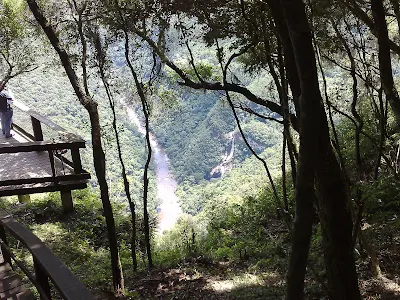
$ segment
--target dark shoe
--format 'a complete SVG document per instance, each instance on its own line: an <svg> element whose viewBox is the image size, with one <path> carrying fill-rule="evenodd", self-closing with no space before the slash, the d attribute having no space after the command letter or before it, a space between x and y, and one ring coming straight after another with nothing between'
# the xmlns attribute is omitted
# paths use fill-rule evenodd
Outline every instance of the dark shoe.
<svg viewBox="0 0 400 300"><path fill-rule="evenodd" d="M6 136L6 138L10 138L14 136L14 134L9 134L11 135Z"/></svg>

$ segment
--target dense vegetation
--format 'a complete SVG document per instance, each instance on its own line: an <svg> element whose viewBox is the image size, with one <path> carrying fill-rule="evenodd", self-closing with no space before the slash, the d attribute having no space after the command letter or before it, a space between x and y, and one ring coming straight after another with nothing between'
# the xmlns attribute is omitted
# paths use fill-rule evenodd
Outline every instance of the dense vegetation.
<svg viewBox="0 0 400 300"><path fill-rule="evenodd" d="M322 298L337 299L391 299L399 296L399 216L400 211L399 152L400 99L399 94L400 8L397 0L346 1L302 0L232 1L198 0L194 1L80 0L10 1L2 0L0 13L2 66L1 88L11 87L19 100L84 138L88 146L83 155L84 165L93 174L92 187L75 193L76 212L67 216L61 214L57 195L39 195L29 205L16 205L13 198L3 199L1 206L10 211L42 238L101 299L108 297L186 299L204 298L277 299L284 296L289 300ZM161 234L156 233L159 201L156 196L157 167L151 160L150 130L167 154L171 171L178 184L177 192L183 212L173 228ZM144 137L127 116L125 104L134 109L146 132ZM25 123L23 114L15 110L15 123ZM223 290L222 281L232 287ZM141 272L149 269L150 277Z"/></svg>

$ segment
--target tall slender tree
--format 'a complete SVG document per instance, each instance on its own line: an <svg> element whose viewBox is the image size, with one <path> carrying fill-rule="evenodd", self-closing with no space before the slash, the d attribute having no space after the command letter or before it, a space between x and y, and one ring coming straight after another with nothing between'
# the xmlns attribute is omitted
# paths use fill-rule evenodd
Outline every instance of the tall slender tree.
<svg viewBox="0 0 400 300"><path fill-rule="evenodd" d="M43 30L54 49L57 53L77 97L83 107L87 110L90 119L93 155L93 160L97 178L100 188L103 211L106 221L111 258L111 262L114 292L118 296L124 295L124 283L122 269L120 262L118 250L118 245L114 218L111 204L109 196L108 186L106 178L106 167L105 156L102 145L100 122L98 110L98 105L89 94L85 92L85 88L82 85L71 63L71 59L61 42L56 31L46 17L43 11L35 0L27 0L28 5L36 20Z"/></svg>
<svg viewBox="0 0 400 300"><path fill-rule="evenodd" d="M121 173L123 180L125 194L129 204L131 215L131 255L133 271L136 272L137 270L136 243L136 206L134 201L132 198L130 190L130 184L128 179L127 172L122 152L122 145L119 131L118 131L116 110L115 105L115 100L109 82L109 80L106 74L107 68L107 50L105 46L103 46L99 29L97 28L91 33L96 54L97 67L99 71L100 77L103 83L109 103L109 106L112 112L112 125L116 142L118 156L121 166Z"/></svg>

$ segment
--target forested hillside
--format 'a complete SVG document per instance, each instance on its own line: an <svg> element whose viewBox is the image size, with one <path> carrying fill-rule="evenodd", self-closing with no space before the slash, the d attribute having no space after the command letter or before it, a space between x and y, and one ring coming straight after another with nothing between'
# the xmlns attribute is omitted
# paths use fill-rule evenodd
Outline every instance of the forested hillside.
<svg viewBox="0 0 400 300"><path fill-rule="evenodd" d="M37 194L29 204L18 204L15 197L2 197L0 205L42 239L93 292L98 299L341 299L397 299L400 295L400 235L399 135L400 121L400 6L397 0L346 1L302 0L231 1L83 0L2 0L0 6L0 50L1 54L0 89L11 89L17 99L85 140L87 148L82 152L83 165L91 174L90 186L86 190L74 192L75 210L69 214L62 214L57 194ZM14 123L26 127L31 122L23 112L14 108ZM27 254L16 245L11 245L20 260L31 266ZM59 133L44 129L45 140L56 138Z"/></svg>
<svg viewBox="0 0 400 300"><path fill-rule="evenodd" d="M97 187L96 180L92 163L93 158L91 152L90 127L85 110L75 99L69 86L67 79L59 67L44 66L38 70L12 80L9 85L14 92L16 99L70 131L79 135L87 141L87 148L83 153L83 163L93 175L92 186ZM144 146L145 141L134 124L129 121L123 106L119 104L118 109L119 129L123 146L122 150L132 184L132 193L140 205L139 196L141 189L141 182L143 163L145 159ZM107 177L112 183L110 191L114 201L122 202L124 196L124 191L120 175L120 168L117 153L117 148L112 130L112 121L111 112L107 102L101 95L96 95L99 100L102 118L102 133L105 146L105 152L108 164ZM14 118L17 124L23 124L28 121L22 112L16 110ZM155 212L156 203L153 198L152 212ZM52 137L52 132L44 126L44 130ZM153 184L152 199L155 193Z"/></svg>

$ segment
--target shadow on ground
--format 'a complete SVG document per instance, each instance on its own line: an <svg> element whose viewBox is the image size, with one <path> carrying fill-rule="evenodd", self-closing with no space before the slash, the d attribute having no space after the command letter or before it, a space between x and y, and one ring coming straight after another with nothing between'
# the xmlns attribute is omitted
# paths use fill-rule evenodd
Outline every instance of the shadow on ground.
<svg viewBox="0 0 400 300"><path fill-rule="evenodd" d="M178 299L205 299L209 300L216 299L281 299L284 294L284 288L281 283L281 280L273 279L274 283L270 279L248 274L247 278L240 276L235 279L235 276L227 275L225 267L216 265L207 267L213 269L206 271L204 268L197 265L192 265L178 269L168 269L155 271L150 275L141 274L132 279L134 284L126 284L131 287L129 292L130 296L128 299L163 299L167 300ZM221 271L221 276L216 275L210 276L209 274L215 274L217 269Z"/></svg>

